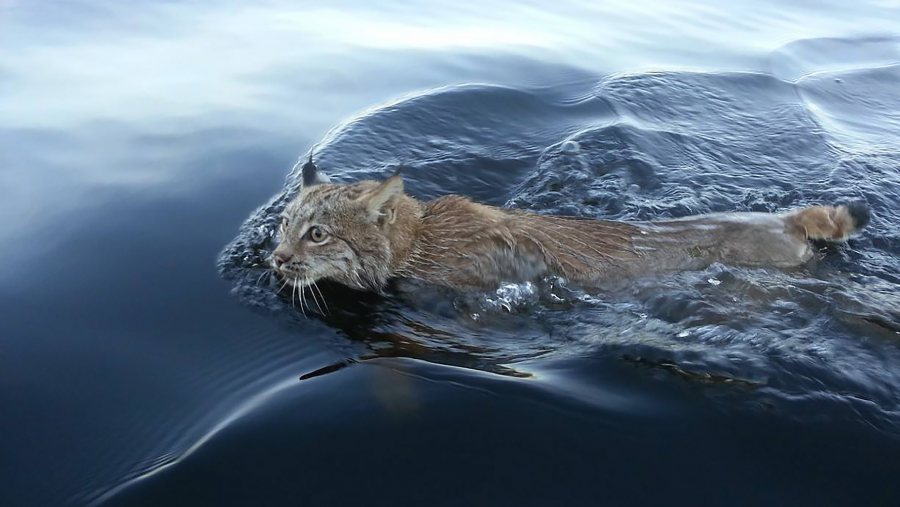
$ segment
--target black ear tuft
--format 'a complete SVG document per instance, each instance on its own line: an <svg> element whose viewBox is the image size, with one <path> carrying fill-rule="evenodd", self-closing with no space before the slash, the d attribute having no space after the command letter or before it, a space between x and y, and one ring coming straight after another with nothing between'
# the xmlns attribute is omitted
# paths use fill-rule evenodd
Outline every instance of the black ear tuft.
<svg viewBox="0 0 900 507"><path fill-rule="evenodd" d="M305 187L321 183L319 175L318 169L313 160L311 151L309 155L309 160L303 165L301 170L302 178L302 185Z"/></svg>

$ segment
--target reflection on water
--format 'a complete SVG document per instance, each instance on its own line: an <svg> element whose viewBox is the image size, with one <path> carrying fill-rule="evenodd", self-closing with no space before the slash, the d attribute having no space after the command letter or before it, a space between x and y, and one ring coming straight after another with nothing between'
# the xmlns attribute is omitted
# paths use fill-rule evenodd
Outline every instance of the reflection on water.
<svg viewBox="0 0 900 507"><path fill-rule="evenodd" d="M380 501L399 504L593 502L599 487L612 503L690 502L772 504L895 504L900 495L889 476L900 448L900 277L900 157L900 8L889 2L847 3L583 2L485 2L467 7L448 2L304 3L36 1L0 0L0 181L0 404L0 504L228 505ZM861 197L875 210L871 228L847 246L824 247L817 261L791 272L720 267L636 283L620 291L587 294L556 279L465 295L406 286L382 296L323 286L329 311L305 317L261 266L275 215L295 186L290 164L316 143L319 164L340 182L380 176L403 163L410 193L425 199L456 191L486 202L543 212L639 220L729 210L767 211Z"/></svg>

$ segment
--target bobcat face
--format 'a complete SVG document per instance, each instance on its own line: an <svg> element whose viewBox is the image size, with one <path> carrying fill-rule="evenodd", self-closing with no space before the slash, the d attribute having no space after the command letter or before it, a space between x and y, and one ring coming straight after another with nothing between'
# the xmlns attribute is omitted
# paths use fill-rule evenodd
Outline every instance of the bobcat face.
<svg viewBox="0 0 900 507"><path fill-rule="evenodd" d="M304 173L304 186L299 194L288 204L283 212L278 245L271 255L270 262L273 270L287 282L302 288L325 278L357 289L379 290L391 275L391 243L388 231L396 216L396 202L403 192L402 178L396 175L383 182L366 181L345 185L309 181Z"/></svg>

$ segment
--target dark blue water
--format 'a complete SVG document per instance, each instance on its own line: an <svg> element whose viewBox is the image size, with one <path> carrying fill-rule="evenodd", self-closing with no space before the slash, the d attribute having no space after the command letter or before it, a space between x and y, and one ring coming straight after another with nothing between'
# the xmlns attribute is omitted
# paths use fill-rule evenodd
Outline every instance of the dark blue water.
<svg viewBox="0 0 900 507"><path fill-rule="evenodd" d="M900 8L896 3L791 2L557 2L552 8L533 2L302 3L165 2L0 2L0 428L0 506L99 505L660 505L898 505L897 465L900 449ZM383 297L323 286L328 311L299 306L260 265L271 247L275 216L296 187L295 161L315 145L319 166L338 182L385 175L404 164L408 192L423 199L457 192L487 203L547 213L641 220L717 211L773 211L814 203L862 198L873 210L872 226L845 246L825 246L810 265L788 271L723 267L647 280L607 293L583 293L555 279L475 294L393 291Z"/></svg>

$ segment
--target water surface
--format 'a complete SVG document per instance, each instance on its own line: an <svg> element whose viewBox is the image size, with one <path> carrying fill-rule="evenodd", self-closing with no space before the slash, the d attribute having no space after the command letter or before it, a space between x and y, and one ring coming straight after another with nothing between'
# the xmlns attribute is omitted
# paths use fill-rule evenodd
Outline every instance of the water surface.
<svg viewBox="0 0 900 507"><path fill-rule="evenodd" d="M357 503L419 505L726 503L752 505L897 504L896 458L900 453L900 90L900 9L890 2L845 3L587 2L483 2L469 8L448 2L293 3L172 2L153 4L0 2L0 380L0 505L309 505ZM423 199L459 192L480 201L546 213L643 220L717 211L774 211L814 203L862 198L874 209L871 227L847 245L824 247L808 266L788 271L721 267L638 282L620 292L585 293L556 280L500 287L487 293L393 292L383 298L324 286L329 311L299 306L262 267L279 209L297 187L292 165L315 144L319 165L339 182L381 176L404 164L408 192Z"/></svg>

